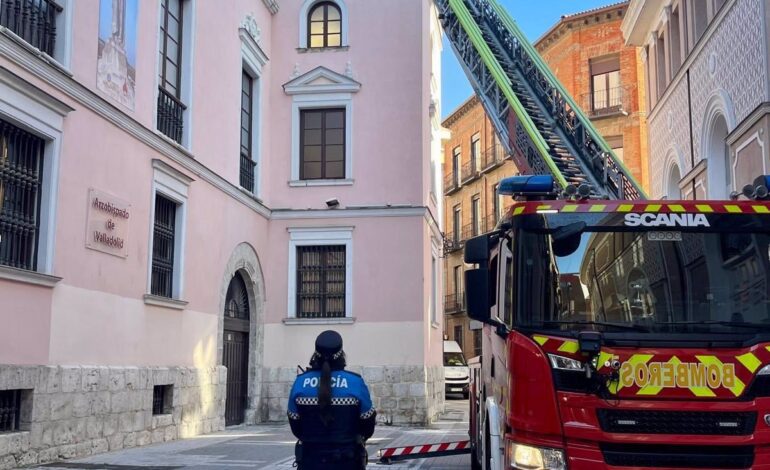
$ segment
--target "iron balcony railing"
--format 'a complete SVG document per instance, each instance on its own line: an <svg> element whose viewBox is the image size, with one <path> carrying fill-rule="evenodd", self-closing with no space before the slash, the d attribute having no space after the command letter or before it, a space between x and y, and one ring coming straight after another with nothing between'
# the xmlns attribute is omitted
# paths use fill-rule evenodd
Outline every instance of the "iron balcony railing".
<svg viewBox="0 0 770 470"><path fill-rule="evenodd" d="M51 0L1 0L0 5L0 25L9 29L28 43L52 57L54 52L56 37L56 22L58 14L62 12L62 6Z"/></svg>
<svg viewBox="0 0 770 470"><path fill-rule="evenodd" d="M580 106L589 112L590 117L600 117L628 112L631 106L630 100L631 94L628 86L621 86L602 90L596 90L592 92L581 95L580 100Z"/></svg>
<svg viewBox="0 0 770 470"><path fill-rule="evenodd" d="M461 184L458 180L460 180L454 172L450 172L444 176L444 193L449 194L455 191L460 188Z"/></svg>
<svg viewBox="0 0 770 470"><path fill-rule="evenodd" d="M504 149L502 145L498 143L494 145L487 148L482 155L482 170L486 171L502 163L508 156Z"/></svg>
<svg viewBox="0 0 770 470"><path fill-rule="evenodd" d="M462 247L462 241L460 237L460 232L450 231L444 235L444 253L451 253L460 250Z"/></svg>
<svg viewBox="0 0 770 470"><path fill-rule="evenodd" d="M457 293L445 295L444 310L447 314L453 313L457 313L461 312L465 310L465 297L464 293Z"/></svg>
<svg viewBox="0 0 770 470"><path fill-rule="evenodd" d="M186 106L177 98L161 87L159 89L157 109L157 127L159 131L176 142L181 144L183 132L184 120L184 113Z"/></svg>
<svg viewBox="0 0 770 470"><path fill-rule="evenodd" d="M247 155L241 153L240 160L240 183L241 187L242 187L250 192L254 190L255 173L255 169L256 163Z"/></svg>
<svg viewBox="0 0 770 470"><path fill-rule="evenodd" d="M462 174L461 182L464 183L474 179L480 175L481 168L480 159L472 159L462 165L462 169L461 176Z"/></svg>

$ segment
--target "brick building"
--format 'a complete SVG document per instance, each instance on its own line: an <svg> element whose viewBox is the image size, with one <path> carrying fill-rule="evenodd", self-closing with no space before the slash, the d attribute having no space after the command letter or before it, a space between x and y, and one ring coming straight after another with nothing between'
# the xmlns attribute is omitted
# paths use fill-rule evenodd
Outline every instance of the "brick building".
<svg viewBox="0 0 770 470"><path fill-rule="evenodd" d="M598 130L645 188L649 187L646 132L645 93L640 55L637 48L625 45L620 26L629 2L624 2L597 9L565 16L535 43L536 48L561 82L576 99ZM445 242L445 296L444 301L445 323L444 338L459 342L468 358L480 353L480 331L466 316L462 276L464 268L461 249L464 241L493 228L502 214L509 199L496 196L496 186L502 178L517 174L517 169L497 139L492 123L488 119L478 98L473 96L444 120L443 127L450 131L451 137L444 141L444 209L446 233Z"/></svg>
<svg viewBox="0 0 770 470"><path fill-rule="evenodd" d="M630 2L622 2L592 10L564 16L535 43L535 47L560 81L572 95L616 154L631 171L633 175L645 189L649 188L649 175L645 91L643 69L639 47L626 46L620 27Z"/></svg>

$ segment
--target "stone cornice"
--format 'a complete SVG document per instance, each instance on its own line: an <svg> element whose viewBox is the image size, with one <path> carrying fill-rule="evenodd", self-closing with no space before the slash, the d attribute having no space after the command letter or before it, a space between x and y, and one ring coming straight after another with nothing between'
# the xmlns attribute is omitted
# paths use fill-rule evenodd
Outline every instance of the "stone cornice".
<svg viewBox="0 0 770 470"><path fill-rule="evenodd" d="M558 40L568 31L584 25L589 26L619 19L623 19L625 13L628 7L628 2L623 2L596 9L571 15L562 16L560 20L533 43L534 47L540 52Z"/></svg>
<svg viewBox="0 0 770 470"><path fill-rule="evenodd" d="M442 127L448 128L456 122L463 116L467 113L475 106L480 103L479 97L475 94L463 103L446 118L444 120L442 123Z"/></svg>
<svg viewBox="0 0 770 470"><path fill-rule="evenodd" d="M279 11L280 7L278 0L263 0L264 5L267 7L271 14L275 14Z"/></svg>

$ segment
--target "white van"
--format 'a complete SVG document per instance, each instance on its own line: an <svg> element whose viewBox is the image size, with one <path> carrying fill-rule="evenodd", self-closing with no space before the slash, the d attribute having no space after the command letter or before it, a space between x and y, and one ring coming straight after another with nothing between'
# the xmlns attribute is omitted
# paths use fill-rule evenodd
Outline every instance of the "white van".
<svg viewBox="0 0 770 470"><path fill-rule="evenodd" d="M460 345L455 341L443 341L443 355L445 379L445 396L449 394L461 394L467 399L469 395L469 368L465 359Z"/></svg>

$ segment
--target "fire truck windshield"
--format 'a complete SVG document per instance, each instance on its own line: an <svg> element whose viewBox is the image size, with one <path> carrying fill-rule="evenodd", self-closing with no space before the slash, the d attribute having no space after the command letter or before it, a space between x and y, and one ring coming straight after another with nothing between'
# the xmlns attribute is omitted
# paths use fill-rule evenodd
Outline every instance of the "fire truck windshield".
<svg viewBox="0 0 770 470"><path fill-rule="evenodd" d="M746 332L753 328L765 331L770 329L770 230L764 216L724 214L701 215L696 219L683 217L673 221L646 217L640 222L640 214L536 214L519 217L514 226L512 268L506 277L510 295L506 304L506 319L517 326L567 330L582 330L593 328L605 331L633 330L644 333L667 332Z"/></svg>

